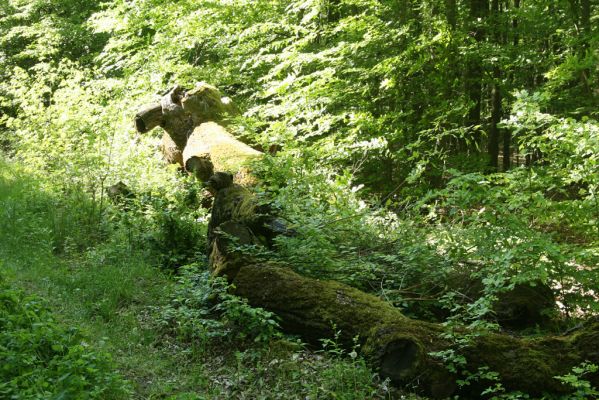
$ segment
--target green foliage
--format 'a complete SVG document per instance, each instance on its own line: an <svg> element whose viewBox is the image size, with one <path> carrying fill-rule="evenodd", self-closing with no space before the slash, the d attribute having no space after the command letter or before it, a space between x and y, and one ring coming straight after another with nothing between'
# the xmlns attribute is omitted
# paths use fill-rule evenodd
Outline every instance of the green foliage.
<svg viewBox="0 0 599 400"><path fill-rule="evenodd" d="M570 386L575 390L573 394L567 398L571 399L582 400L587 399L591 399L599 396L599 391L595 388L587 381L582 378L587 374L595 373L599 370L598 366L587 362L584 362L573 368L572 373L555 377L564 384Z"/></svg>
<svg viewBox="0 0 599 400"><path fill-rule="evenodd" d="M222 342L235 342L239 343L248 342L258 343L263 345L280 336L278 323L273 313L249 306L245 300L231 294L229 286L226 280L222 278L211 279L208 271L203 271L196 263L182 268L177 287L171 298L170 303L159 310L159 321L165 330L173 332L182 340L192 342L201 348L213 341Z"/></svg>
<svg viewBox="0 0 599 400"><path fill-rule="evenodd" d="M596 292L599 238L597 84L597 5L585 12L581 2L503 2L502 10L475 10L475 2L340 0L248 1L215 2L142 0L138 1L0 0L0 149L21 165L19 169L0 163L0 236L3 256L27 271L45 265L57 267L51 278L78 305L76 313L98 321L113 322L138 301L140 287L155 291L151 264L172 270L204 260L207 211L200 207L199 186L164 165L157 154L158 130L140 137L130 122L139 105L159 99L159 92L177 83L190 86L197 81L210 81L233 99L245 113L230 125L231 130L258 147L278 152L257 167L263 179L258 191L290 222L296 236L276 238L275 249L259 255L287 263L303 274L342 281L380 295L411 316L493 330L497 300L522 282L550 285L559 299L562 320L598 313ZM268 342L275 338L273 317L229 295L223 282L209 283L201 273L184 271L176 294L162 312L161 322L185 341L207 343L212 339ZM300 367L279 359L278 364L285 364L294 389L309 396L352 398L345 380L348 364L311 359ZM494 88L500 91L501 138L510 140L511 170L491 168L485 150L491 141ZM275 379L257 368L249 368L251 356L243 355L234 371L241 379L225 394L255 396ZM108 202L106 188L123 180L137 196L125 206ZM322 389L301 379L302 374L313 377L324 367ZM360 383L370 391L368 372L359 365ZM526 394L507 394L496 388L497 398L525 398ZM243 380L265 379L244 393ZM461 286L475 284L477 289L465 294Z"/></svg>
<svg viewBox="0 0 599 400"><path fill-rule="evenodd" d="M65 329L56 323L42 300L34 296L27 296L23 292L10 288L3 280L0 284L0 367L0 395L7 398L34 399L54 397L80 399L128 398L131 393L129 384L115 370L112 362L107 354L90 348L85 339L76 329Z"/></svg>

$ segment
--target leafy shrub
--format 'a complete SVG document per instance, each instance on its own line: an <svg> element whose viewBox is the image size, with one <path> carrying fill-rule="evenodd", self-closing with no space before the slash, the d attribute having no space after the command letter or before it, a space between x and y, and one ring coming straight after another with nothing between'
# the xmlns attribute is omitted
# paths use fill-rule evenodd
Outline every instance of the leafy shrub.
<svg viewBox="0 0 599 400"><path fill-rule="evenodd" d="M230 288L225 278L216 278L212 279L207 271L203 271L196 263L182 268L177 288L168 305L159 310L159 320L165 329L174 333L184 340L193 342L201 347L211 341L228 342L232 341L265 344L280 335L278 330L279 326L273 313L249 306L246 301L230 293Z"/></svg>
<svg viewBox="0 0 599 400"><path fill-rule="evenodd" d="M51 314L41 299L10 288L6 283L0 281L0 397L5 398L30 399L51 398L88 399L126 399L130 394L129 384L114 370L109 355L89 348L83 336L75 329L65 329L54 321Z"/></svg>
<svg viewBox="0 0 599 400"><path fill-rule="evenodd" d="M591 383L583 378L587 374L597 373L599 369L597 365L588 362L584 362L573 368L571 373L561 376L554 377L564 384L569 386L576 391L568 398L572 400L580 400L597 398L599 395L599 390L591 385Z"/></svg>

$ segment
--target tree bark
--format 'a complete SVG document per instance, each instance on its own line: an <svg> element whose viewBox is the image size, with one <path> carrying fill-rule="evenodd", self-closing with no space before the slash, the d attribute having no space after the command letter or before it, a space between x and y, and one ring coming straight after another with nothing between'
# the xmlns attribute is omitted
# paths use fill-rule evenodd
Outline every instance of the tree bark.
<svg viewBox="0 0 599 400"><path fill-rule="evenodd" d="M163 122L162 109L161 104L156 103L145 106L136 115L134 120L137 131L141 133L145 133L157 126L158 126Z"/></svg>
<svg viewBox="0 0 599 400"><path fill-rule="evenodd" d="M193 89L187 90L177 85L161 98L159 102L144 107L135 115L135 125L138 132L145 133L160 125L166 132L162 139L161 147L165 160L170 163L176 163L185 168L184 152L188 139L194 131L195 127L207 122L222 122L226 115L234 116L239 113L234 104L227 97L222 97L217 88L203 82L197 84ZM225 136L230 136L227 132Z"/></svg>
<svg viewBox="0 0 599 400"><path fill-rule="evenodd" d="M480 128L478 127L481 123L482 97L482 91L483 87L482 83L483 73L480 57L478 54L470 54L466 66L464 79L466 96L472 104L467 115L466 125L472 127L473 140L476 144L470 149L475 150L480 143ZM477 43L484 41L485 32L481 25L488 12L488 0L470 0L471 35Z"/></svg>
<svg viewBox="0 0 599 400"><path fill-rule="evenodd" d="M456 31L455 30L457 26L457 7L456 0L445 0L445 13L446 19L452 31Z"/></svg>
<svg viewBox="0 0 599 400"><path fill-rule="evenodd" d="M208 122L198 125L189 137L183 153L183 163L186 170L195 175L200 181L207 181L215 171L228 172L236 174L235 182L247 186L251 184L246 165L250 160L260 158L263 154L235 138L222 126L214 122Z"/></svg>
<svg viewBox="0 0 599 400"><path fill-rule="evenodd" d="M169 134L165 132L162 137L162 140L160 145L160 149L163 155L164 160L169 164L178 164L182 167L184 166L183 162L182 153L181 149L177 145L172 139Z"/></svg>
<svg viewBox="0 0 599 400"><path fill-rule="evenodd" d="M569 335L536 339L522 339L500 334L488 333L473 336L466 346L456 347L443 334L445 329L440 325L413 320L404 316L395 308L378 298L337 282L317 280L301 276L284 267L265 264L241 265L233 281L236 294L247 299L252 306L264 308L277 314L281 319L282 328L291 333L298 334L306 341L317 344L321 339L334 337L336 331L340 331L339 341L347 348L352 348L356 336L365 357L381 374L399 385L416 385L424 394L437 398L444 398L457 394L469 398L483 398L481 392L496 382L482 380L460 388L455 381L465 377L449 372L438 358L432 357L431 353L452 349L466 358L466 369L473 373L484 367L499 374L499 380L507 391L521 391L537 397L544 393L563 394L572 391L553 377L569 373L573 367L586 360L599 364L599 351L596 346L599 341L599 322L592 323L584 328ZM599 384L599 374L588 377L595 385Z"/></svg>
<svg viewBox="0 0 599 400"><path fill-rule="evenodd" d="M502 112L501 100L502 100L500 84L501 76L501 70L497 64L493 69L493 81L491 91L491 122L489 130L489 141L488 145L489 163L490 167L496 172L498 168L499 146L500 131L498 125L500 123ZM500 43L501 39L500 20L500 13L499 0L492 0L491 4L492 20L494 35L493 36L496 43Z"/></svg>
<svg viewBox="0 0 599 400"><path fill-rule="evenodd" d="M503 171L508 171L511 167L511 152L512 132L508 129L504 129L503 134ZM519 45L518 22L518 18L513 18L512 23L513 40L513 44L514 48ZM520 8L520 0L514 0L513 6L516 11ZM510 79L515 80L514 72ZM518 166L518 160L516 164Z"/></svg>
<svg viewBox="0 0 599 400"><path fill-rule="evenodd" d="M489 131L489 141L488 145L489 163L493 170L497 171L498 167L499 149L499 143L500 131L498 125L500 122L502 113L501 102L501 93L498 81L501 75L498 66L494 70L494 79L495 81L492 86L491 95L491 123ZM509 151L508 156L509 158Z"/></svg>
<svg viewBox="0 0 599 400"><path fill-rule="evenodd" d="M277 314L285 331L299 335L307 342L317 344L324 338L334 338L339 331L338 343L349 350L358 343L370 365L384 377L389 378L397 385L409 385L434 398L445 398L457 394L465 398L483 398L482 391L500 382L507 391L520 391L539 397L544 393L565 394L572 391L553 377L566 374L583 361L599 363L599 321L592 322L587 326L567 336L556 336L533 339L523 339L496 333L478 333L465 330L452 333L458 338L470 337L465 343L450 340L442 325L409 319L391 305L377 297L338 282L318 280L301 276L282 265L259 263L238 250L240 245L260 245L255 222L258 213L252 192L238 185L230 184L218 190L209 227L209 240L211 244L210 267L214 276L226 276L234 285L236 294L247 299L250 305L264 308ZM440 358L434 354L451 354L464 358L466 364L453 373L449 372ZM498 374L498 382L481 378L461 387L456 383L485 368ZM584 377L594 384L599 384L599 374Z"/></svg>

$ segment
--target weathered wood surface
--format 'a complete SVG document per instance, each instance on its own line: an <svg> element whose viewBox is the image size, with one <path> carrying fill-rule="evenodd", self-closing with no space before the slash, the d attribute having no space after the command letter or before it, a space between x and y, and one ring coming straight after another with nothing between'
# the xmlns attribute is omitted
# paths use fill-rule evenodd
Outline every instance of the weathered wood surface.
<svg viewBox="0 0 599 400"><path fill-rule="evenodd" d="M145 133L162 123L162 106L158 103L154 103L156 104L151 104L144 107L137 113L134 120L137 131L141 133Z"/></svg>
<svg viewBox="0 0 599 400"><path fill-rule="evenodd" d="M135 125L138 132L145 133L158 126L162 127L166 132L162 139L161 149L166 161L170 163L176 163L185 168L188 160L189 172L201 175L203 180L207 180L212 174L204 173L207 169L206 163L201 163L206 154L213 153L216 170L239 169L239 164L245 155L254 156L261 154L234 138L222 125L227 116L233 116L240 113L229 98L223 97L217 88L202 81L189 91L177 85L162 97L159 102L144 106L135 116ZM187 144L191 139L190 148L186 151Z"/></svg>
<svg viewBox="0 0 599 400"><path fill-rule="evenodd" d="M499 380L507 391L521 391L538 397L544 393L565 394L572 390L553 377L569 373L573 367L586 360L599 364L599 321L567 336L547 337L536 339L521 339L506 334L488 333L477 335L467 331L457 332L472 337L468 345L458 348L444 335L445 331L441 325L414 320L407 317L385 301L338 282L322 281L300 276L285 266L258 263L236 250L239 244L254 245L260 243L256 229L252 192L231 182L230 186L220 186L217 191L209 229L211 248L210 265L214 275L225 276L233 282L237 295L248 299L251 305L272 311L281 318L282 327L288 332L299 335L306 341L318 344L320 339L334 337L334 325L341 333L340 342L350 349L356 337L367 359L381 374L399 385L409 385L434 398L444 398L458 393L464 398L483 398L480 393L496 382L480 380L460 389L455 381L466 377L450 373L438 358L433 357L431 353L453 349L457 355L463 355L467 361L466 369L473 374L484 367L499 374ZM599 373L586 378L599 385Z"/></svg>
<svg viewBox="0 0 599 400"><path fill-rule="evenodd" d="M252 183L242 175L246 171L248 162L262 156L262 153L239 141L222 126L214 122L206 122L196 127L188 139L182 155L185 169L202 181L207 181L215 171L229 172L237 175L235 181L241 184L248 185Z"/></svg>
<svg viewBox="0 0 599 400"><path fill-rule="evenodd" d="M484 389L495 384L491 381L472 382L469 386L459 388L455 381L465 377L449 373L440 360L429 354L454 348L451 342L443 337L444 330L441 325L413 320L404 316L395 308L378 298L337 282L317 280L303 277L284 267L260 264L241 265L233 281L237 294L247 299L252 306L264 308L277 314L281 319L282 327L288 332L300 335L306 341L317 344L320 338L331 338L334 334L333 325L341 332L340 341L350 349L356 336L365 356L383 377L389 377L395 384L416 387L425 394L434 398L445 398L458 393L464 398L485 398L481 394ZM572 390L553 377L571 372L571 368L586 360L599 364L599 322L595 322L570 335L535 339L522 339L503 334L486 333L473 337L469 345L455 352L466 357L468 371L475 373L483 366L499 374L499 380L508 391L520 391L539 397L545 392L555 394L567 394ZM599 374L585 378L599 386Z"/></svg>

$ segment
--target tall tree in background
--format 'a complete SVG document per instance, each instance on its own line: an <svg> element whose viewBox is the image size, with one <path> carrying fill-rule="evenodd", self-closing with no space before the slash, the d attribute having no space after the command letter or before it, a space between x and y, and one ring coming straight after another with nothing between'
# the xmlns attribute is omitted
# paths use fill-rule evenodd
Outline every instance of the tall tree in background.
<svg viewBox="0 0 599 400"><path fill-rule="evenodd" d="M500 130L498 126L502 116L502 111L501 104L502 100L501 89L501 72L498 57L495 57L496 60L493 66L491 92L491 120L489 130L488 150L490 166L496 171L498 167L499 147ZM492 25L493 36L492 38L496 47L500 47L502 34L501 30L500 9L499 0L491 0L491 16L490 21Z"/></svg>
<svg viewBox="0 0 599 400"><path fill-rule="evenodd" d="M511 166L511 147L512 135L511 130L507 128L503 130L503 158L502 163L503 171L509 170ZM512 44L513 48L517 48L519 44L519 36L517 31L518 27L518 19L514 16L511 22L511 29L513 37ZM520 9L520 0L514 0L513 5L513 10L516 12ZM514 81L515 78L512 73L511 81Z"/></svg>
<svg viewBox="0 0 599 400"><path fill-rule="evenodd" d="M464 79L466 97L470 100L470 105L465 124L472 129L474 146L473 148L480 146L481 137L479 125L481 125L483 74L482 59L480 54L477 50L479 45L485 38L485 24L488 13L488 0L469 0L470 19L468 24L470 31L467 33L475 40L474 50L469 52L466 67Z"/></svg>

